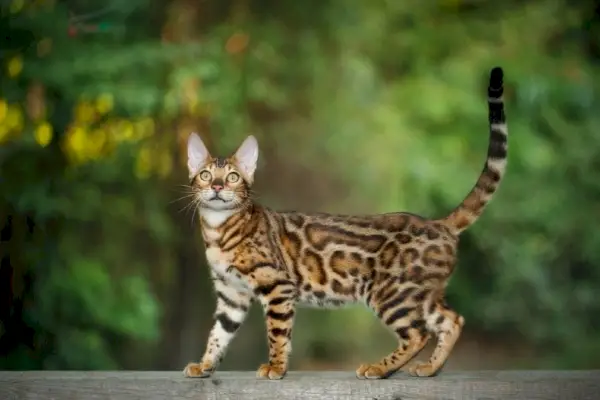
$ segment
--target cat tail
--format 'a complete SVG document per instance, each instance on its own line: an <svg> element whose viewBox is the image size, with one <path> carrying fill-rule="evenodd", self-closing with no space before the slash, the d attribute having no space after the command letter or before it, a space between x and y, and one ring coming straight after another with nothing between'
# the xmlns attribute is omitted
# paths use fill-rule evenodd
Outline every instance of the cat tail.
<svg viewBox="0 0 600 400"><path fill-rule="evenodd" d="M503 93L503 70L499 66L491 69L488 90L489 124L490 133L488 149L486 162L477 182L463 202L446 217L440 221L450 228L455 234L459 234L475 222L482 213L484 208L494 195L504 175L507 163L508 137L508 132L505 120Z"/></svg>

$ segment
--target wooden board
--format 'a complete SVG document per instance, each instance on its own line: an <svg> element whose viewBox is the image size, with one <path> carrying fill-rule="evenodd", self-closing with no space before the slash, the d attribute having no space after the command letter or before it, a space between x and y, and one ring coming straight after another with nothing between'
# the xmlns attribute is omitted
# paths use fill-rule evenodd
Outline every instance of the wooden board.
<svg viewBox="0 0 600 400"><path fill-rule="evenodd" d="M0 370L0 400L28 399L35 400L68 399L120 399L124 400L139 399L149 400L160 399L293 399L363 399L392 400L425 399L490 400L494 399L567 400L600 399L600 370L594 371L503 371L447 372L433 378L414 378L401 373L387 380L359 380L350 372L291 372L281 381L270 381L257 379L253 372L237 372L219 371L210 378L202 379L184 378L180 372L104 372L40 371L15 372Z"/></svg>

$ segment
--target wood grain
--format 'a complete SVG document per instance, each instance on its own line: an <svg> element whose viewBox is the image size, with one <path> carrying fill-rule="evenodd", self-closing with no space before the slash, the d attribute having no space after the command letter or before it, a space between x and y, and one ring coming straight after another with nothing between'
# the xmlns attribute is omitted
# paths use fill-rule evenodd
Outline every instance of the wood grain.
<svg viewBox="0 0 600 400"><path fill-rule="evenodd" d="M385 400L432 399L482 400L503 399L552 400L556 399L577 400L600 398L600 370L588 371L501 371L453 372L444 373L434 378L413 378L401 373L387 380L371 381L357 380L351 372L292 372L282 381L269 381L256 379L253 372L218 372L209 379L185 379L180 372L100 372L42 371L13 372L0 371L0 400L14 400L87 399L91 400L118 399L126 400L139 399L151 400L160 399L316 399L370 399Z"/></svg>

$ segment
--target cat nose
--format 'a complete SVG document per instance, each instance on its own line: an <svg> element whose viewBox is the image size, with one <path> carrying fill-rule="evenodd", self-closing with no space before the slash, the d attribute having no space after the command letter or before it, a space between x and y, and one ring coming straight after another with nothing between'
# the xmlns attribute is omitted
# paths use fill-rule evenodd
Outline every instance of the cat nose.
<svg viewBox="0 0 600 400"><path fill-rule="evenodd" d="M223 185L214 184L213 183L212 188L215 192L219 192L223 189Z"/></svg>

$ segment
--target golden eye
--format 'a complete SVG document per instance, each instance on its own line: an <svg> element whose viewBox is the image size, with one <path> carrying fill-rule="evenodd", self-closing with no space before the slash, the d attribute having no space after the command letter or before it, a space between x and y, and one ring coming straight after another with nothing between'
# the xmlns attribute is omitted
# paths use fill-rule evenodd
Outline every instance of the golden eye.
<svg viewBox="0 0 600 400"><path fill-rule="evenodd" d="M236 183L240 178L239 174L232 172L227 177L227 181L230 183Z"/></svg>
<svg viewBox="0 0 600 400"><path fill-rule="evenodd" d="M209 181L212 177L211 173L210 172L205 170L200 173L200 179L204 181Z"/></svg>

